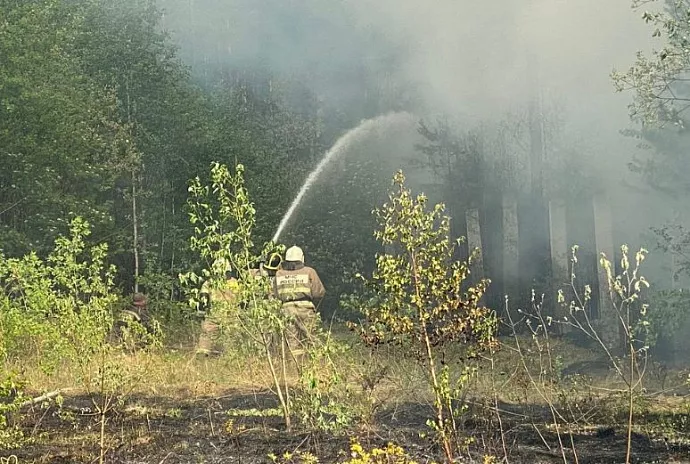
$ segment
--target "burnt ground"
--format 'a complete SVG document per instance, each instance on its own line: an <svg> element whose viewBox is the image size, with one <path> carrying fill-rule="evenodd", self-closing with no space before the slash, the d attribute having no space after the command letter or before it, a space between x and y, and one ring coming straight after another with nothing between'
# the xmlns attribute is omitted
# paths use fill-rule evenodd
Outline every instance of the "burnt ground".
<svg viewBox="0 0 690 464"><path fill-rule="evenodd" d="M186 399L156 396L138 396L119 406L107 423L107 441L109 448L106 463L267 463L269 453L280 454L286 451L308 451L319 457L321 463L344 461L343 450L348 450L350 437L357 437L365 446L380 446L391 440L401 445L420 463L442 459L439 449L422 434L429 431L425 423L432 413L428 405L408 402L378 411L372 427L352 429L340 434L285 432L282 418L273 416L263 417L243 412L277 407L270 393L251 393L234 390L217 397ZM16 455L19 463L97 463L99 426L91 399L84 396L65 397L62 407L36 408L21 416L21 427L30 441L19 450L0 451L0 456ZM501 404L502 426L510 462L529 463L565 462L558 444L558 435L548 428L550 410L537 406ZM686 432L667 435L661 432L637 433L633 436L634 463L690 462L690 446L687 439L690 428L688 414L645 418L645 423L674 423ZM571 450L566 452L565 461L583 464L624 462L626 446L625 431L613 427L594 426L573 432L572 438L577 454L577 462ZM475 437L468 456L463 456L458 462L481 461L485 452L503 456L500 429L495 418L469 411L464 425L466 434ZM228 410L241 410L230 418ZM570 438L564 433L563 439L569 446Z"/></svg>

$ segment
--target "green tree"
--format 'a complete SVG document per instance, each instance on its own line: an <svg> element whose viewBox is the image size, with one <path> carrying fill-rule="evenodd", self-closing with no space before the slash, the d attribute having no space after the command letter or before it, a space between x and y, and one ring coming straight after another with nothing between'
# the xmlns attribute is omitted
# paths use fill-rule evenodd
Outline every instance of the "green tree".
<svg viewBox="0 0 690 464"><path fill-rule="evenodd" d="M618 91L633 91L634 99L630 107L631 117L645 125L672 124L685 126L685 114L690 102L690 89L687 85L687 76L690 69L689 25L686 19L690 13L690 3L686 0L633 0L633 6L637 8L649 6L653 7L661 3L661 7L654 10L645 10L642 15L643 20L653 27L653 36L663 40L662 46L647 55L639 52L633 65L625 72L614 72L612 76Z"/></svg>
<svg viewBox="0 0 690 464"><path fill-rule="evenodd" d="M225 88L218 88L212 93L213 117L215 124L215 135L212 152L220 159L240 162L246 167L247 188L257 205L257 223L256 234L258 240L267 241L271 238L280 220L305 178L310 168L324 149L319 121L313 115L290 112L282 95L277 91L268 95L262 95L253 89L248 81L240 80Z"/></svg>
<svg viewBox="0 0 690 464"><path fill-rule="evenodd" d="M633 101L630 106L630 118L641 125L640 130L627 130L627 135L639 139L641 147L648 150L647 155L636 157L629 165L652 189L662 194L677 217L669 218L669 224L655 228L660 248L672 255L674 271L685 272L690 266L688 245L690 238L687 233L687 198L690 193L690 185L685 174L690 162L686 154L690 145L687 110L690 106L690 87L687 82L690 69L690 44L689 40L690 24L687 20L690 15L690 3L686 0L634 0L633 6L651 8L643 12L642 19L653 28L652 35L661 41L660 46L649 54L638 53L632 66L626 72L614 72L612 77L617 90L633 93Z"/></svg>
<svg viewBox="0 0 690 464"><path fill-rule="evenodd" d="M362 326L353 325L367 344L393 343L405 346L414 354L427 371L435 401L436 417L428 423L437 432L448 462L454 462L459 430L455 418L463 409L458 403L458 391L466 385L471 370L465 368L459 376L450 372L448 363L439 363L439 358L445 358L445 349L448 343L461 342L470 355L495 344L496 318L489 309L481 305L481 300L490 281L482 279L474 286L467 285L466 280L469 274L469 263L455 261L453 255L455 244L449 236L449 218L443 214L444 205L438 204L428 211L427 198L423 195L414 196L404 185L405 176L399 171L394 178L395 191L390 195L390 201L374 212L379 226L375 233L378 240L392 251L376 255L376 270L365 281L370 293L357 305L366 318Z"/></svg>
<svg viewBox="0 0 690 464"><path fill-rule="evenodd" d="M216 85L207 87L203 92L194 85L188 70L177 56L177 50L162 29L162 13L152 1L110 2L102 0L84 0L85 18L80 47L85 73L104 85L116 89L118 107L117 118L130 136L130 156L124 156L119 167L118 192L113 199L117 236L114 244L119 256L118 262L127 271L121 276L127 283L136 284L136 274L149 272L155 268L168 270L174 275L194 258L187 245L187 239L192 232L182 212L186 202L187 181L215 160L230 164L241 162L247 169L247 186L262 213L257 215L257 238L267 240L287 207L288 197L284 192L295 190L301 173L319 150L320 131L313 118L288 111L280 93L257 94L247 81L219 76Z"/></svg>
<svg viewBox="0 0 690 464"><path fill-rule="evenodd" d="M109 163L116 154L110 149L114 133L109 121L108 114L114 103L111 95L81 73L79 59L71 53L77 41L77 32L83 18L79 11L73 11L58 1L17 2L3 1L0 6L0 54L3 64L0 75L0 163L3 168L0 174L0 233L3 250L8 254L20 255L31 249L46 251L57 234L67 229L66 219L71 215L80 215L92 221L98 230L111 224L109 213L108 192L111 188L113 172L109 168Z"/></svg>
<svg viewBox="0 0 690 464"><path fill-rule="evenodd" d="M106 338L112 324L113 315L111 310L117 300L112 279L114 269L106 264L107 244L100 244L92 247L87 244L86 239L91 233L90 225L81 218L76 218L70 222L70 236L58 236L53 249L44 260L32 252L20 258L10 258L0 254L0 280L2 287L0 298L1 335L0 354L9 359L35 359L49 368L54 367L65 356L72 360L82 356L86 360Z"/></svg>
<svg viewBox="0 0 690 464"><path fill-rule="evenodd" d="M32 249L47 254L56 235L67 230L69 218L79 214L93 223L93 238L106 240L110 246L110 259L118 266L117 284L136 291L138 282L168 281L167 287L174 287L172 278L196 258L187 244L192 231L185 214L187 182L214 160L230 163L242 162L247 168L247 187L258 203L257 237L268 240L308 170L323 151L323 129L315 96L302 88L298 99L289 82L245 72L235 76L216 73L203 89L197 87L162 26L163 14L154 1L140 0L108 2L104 0L35 0L28 2L0 1L0 56L4 60L0 75L0 159L3 169L0 175L0 237L3 251L17 257Z"/></svg>
<svg viewBox="0 0 690 464"><path fill-rule="evenodd" d="M244 185L244 166L239 164L233 174L224 164L212 163L209 184L204 185L198 177L192 180L189 189L189 219L195 230L190 243L192 249L199 254L203 264L198 269L180 275L180 280L187 290L190 306L199 310L202 300L200 293L203 284L214 290L228 291L230 285L226 276L228 263L237 277L238 285L232 290L233 296L224 301L211 301L213 317L222 327L226 343L232 345L234 349L248 348L256 350L266 361L287 427L291 426L290 401L285 375L285 354L281 355L282 369L274 361L272 345L276 339L282 343L285 317L280 310L280 300L267 297L272 290L267 279L258 279L252 270L258 268L259 260L273 250L273 244L269 242L261 250L256 249L253 235L256 211Z"/></svg>
<svg viewBox="0 0 690 464"><path fill-rule="evenodd" d="M134 276L131 282L136 291L138 277L144 267L143 256L154 256L174 268L174 247L180 244L179 229L185 222L180 211L185 199L184 188L192 170L189 159L199 155L199 141L207 137L208 116L201 97L191 84L187 70L176 56L176 50L160 27L161 13L152 1L107 2L100 0L84 0L76 3L85 15L75 48L85 74L103 86L114 89L117 106L113 118L119 122L126 137L126 155L118 159L114 167L118 172L117 187L112 198L116 223L115 233L111 240L119 257L118 261L127 271L122 277Z"/></svg>

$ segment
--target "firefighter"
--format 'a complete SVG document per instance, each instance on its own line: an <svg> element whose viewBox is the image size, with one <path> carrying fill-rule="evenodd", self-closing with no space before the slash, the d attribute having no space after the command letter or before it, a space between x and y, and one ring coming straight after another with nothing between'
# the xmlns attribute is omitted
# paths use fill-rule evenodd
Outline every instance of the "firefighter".
<svg viewBox="0 0 690 464"><path fill-rule="evenodd" d="M122 311L131 316L135 320L141 324L149 330L150 328L151 319L147 309L147 299L145 295L141 293L135 293L133 297L131 309Z"/></svg>
<svg viewBox="0 0 690 464"><path fill-rule="evenodd" d="M141 293L134 293L131 304L128 309L122 309L119 314L118 318L115 322L112 334L114 341L125 342L129 343L132 340L126 340L125 333L132 334L132 323L136 323L145 329L146 333L150 334L154 333L153 321L147 309L147 299L145 295Z"/></svg>
<svg viewBox="0 0 690 464"><path fill-rule="evenodd" d="M275 252L260 261L258 269L254 273L254 277L261 279L267 279L267 292L264 296L265 300L270 301L277 301L277 296L275 282L277 272L280 268L282 261L282 256L277 252ZM265 339L267 340L272 351L275 354L279 353L278 349L280 346L280 337L277 337L275 333L270 331L264 334Z"/></svg>
<svg viewBox="0 0 690 464"><path fill-rule="evenodd" d="M286 251L285 260L276 272L275 283L276 293L282 304L282 311L292 319L292 323L286 330L286 337L288 345L294 354L302 354L306 345L310 341L319 317L316 310L317 304L325 295L325 289L316 271L304 264L304 254L301 248L294 246Z"/></svg>
<svg viewBox="0 0 690 464"><path fill-rule="evenodd" d="M277 296L275 288L276 280L276 275L278 271L281 267L282 262L282 258L280 254L274 251L268 258L261 266L262 270L269 279L270 286L273 292L274 296Z"/></svg>
<svg viewBox="0 0 690 464"><path fill-rule="evenodd" d="M258 279L268 279L270 291L268 298L276 297L275 286L275 279L276 273L280 267L282 260L282 258L279 253L275 252L270 255L266 258L262 258L254 268L250 269L250 275Z"/></svg>
<svg viewBox="0 0 690 464"><path fill-rule="evenodd" d="M196 350L196 354L201 355L218 355L222 352L222 348L217 339L220 329L219 313L222 305L228 305L234 303L235 297L238 292L239 284L237 280L232 274L232 268L228 262L221 257L214 263L214 267L224 269L225 273L225 281L221 288L211 288L211 284L208 280L202 285L201 292L204 310L202 311L204 319L201 324L201 332Z"/></svg>

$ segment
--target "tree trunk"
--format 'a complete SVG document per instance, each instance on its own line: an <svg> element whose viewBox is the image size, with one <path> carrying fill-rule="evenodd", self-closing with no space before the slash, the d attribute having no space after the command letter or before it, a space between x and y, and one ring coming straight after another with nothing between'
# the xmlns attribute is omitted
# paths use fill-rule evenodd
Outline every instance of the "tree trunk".
<svg viewBox="0 0 690 464"><path fill-rule="evenodd" d="M162 267L164 256L164 251L166 243L166 234L168 225L166 221L167 221L167 209L166 194L163 195L163 200L161 205L162 213L161 235L159 253L159 263Z"/></svg>
<svg viewBox="0 0 690 464"><path fill-rule="evenodd" d="M517 201L514 195L508 193L504 194L502 203L503 207L502 232L503 230L503 285L504 295L506 295L512 300L516 300L519 287L517 284L519 275L519 250L518 246L519 240L517 207ZM511 314L517 320L515 310L511 309ZM510 304L512 309L516 304Z"/></svg>
<svg viewBox="0 0 690 464"><path fill-rule="evenodd" d="M137 190L136 186L137 182L137 168L139 164L135 155L132 161L131 171L132 191L132 214L133 236L134 275L133 292L139 293L139 254L138 250L139 246L137 204ZM132 73L131 70L126 83L127 113L127 121L130 140L133 140L132 127L132 105L130 89L130 81ZM135 152L133 149L132 153L134 156ZM132 142L132 147L134 146L134 142Z"/></svg>
<svg viewBox="0 0 690 464"><path fill-rule="evenodd" d="M569 280L568 269L568 253L567 232L566 209L564 202L560 200L553 200L549 202L549 232L550 240L552 293L551 297L555 308L554 312L557 318L562 319L568 316L568 312L557 303L557 295L559 290L566 291ZM562 331L567 331L567 325L561 325Z"/></svg>
<svg viewBox="0 0 690 464"><path fill-rule="evenodd" d="M605 271L602 266L597 265L599 290L598 307L600 336L610 349L616 349L620 347L621 338L619 331L619 321L610 295L608 279ZM602 252L615 268L615 253L613 241L613 227L610 207L607 194L599 193L594 196L593 203L596 247L598 262Z"/></svg>
<svg viewBox="0 0 690 464"><path fill-rule="evenodd" d="M566 209L565 204L561 201L557 200L549 201L549 229L551 248L552 277L557 288L561 288L569 282L568 273L568 246L567 242Z"/></svg>
<svg viewBox="0 0 690 464"><path fill-rule="evenodd" d="M483 253L479 215L479 210L475 208L466 211L467 239L470 256L476 248L480 253L473 262L470 269L475 277L471 280L475 283L484 277Z"/></svg>
<svg viewBox="0 0 690 464"><path fill-rule="evenodd" d="M171 246L170 269L170 274L174 276L175 264L176 234L175 211L175 199L173 194L171 205L171 217L172 231ZM174 295L175 288L174 284L171 288L170 297L170 301L174 301L175 293Z"/></svg>
<svg viewBox="0 0 690 464"><path fill-rule="evenodd" d="M139 293L139 263L138 240L138 226L137 203L136 175L134 171L132 173L132 208L133 230L133 244L134 266L134 293Z"/></svg>
<svg viewBox="0 0 690 464"><path fill-rule="evenodd" d="M533 101L530 105L529 110L529 124L530 146L530 189L533 194L539 196L543 195L543 170L545 154L545 147L541 93L537 102Z"/></svg>

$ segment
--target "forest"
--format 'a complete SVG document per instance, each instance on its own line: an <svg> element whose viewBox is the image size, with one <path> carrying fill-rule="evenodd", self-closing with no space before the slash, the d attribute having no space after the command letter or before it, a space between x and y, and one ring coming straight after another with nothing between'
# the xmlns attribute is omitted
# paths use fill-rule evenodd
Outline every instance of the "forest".
<svg viewBox="0 0 690 464"><path fill-rule="evenodd" d="M690 462L690 242L688 133L690 0L628 0L601 7L599 2L500 1L493 7L463 0L321 2L317 0L0 0L0 463L338 463L342 464ZM277 278L262 273L277 255L288 273L290 247L299 246L327 291L311 305L317 321L297 347L291 339L304 321L286 309ZM212 327L213 349L200 349Z"/></svg>

